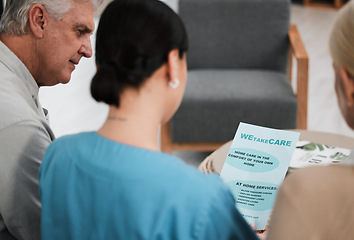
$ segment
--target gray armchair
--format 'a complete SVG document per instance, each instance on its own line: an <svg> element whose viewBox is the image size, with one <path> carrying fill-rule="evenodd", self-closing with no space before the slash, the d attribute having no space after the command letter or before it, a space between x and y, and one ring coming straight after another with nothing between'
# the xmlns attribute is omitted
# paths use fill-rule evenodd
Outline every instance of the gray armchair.
<svg viewBox="0 0 354 240"><path fill-rule="evenodd" d="M295 128L306 129L307 123L308 57L297 30L296 26L289 26L290 12L290 0L179 0L179 13L185 23L189 37L190 47L187 55L188 69L188 79L185 93L181 106L169 123L161 127L161 150L167 152L178 150L212 151L233 138L240 121L280 129L290 129ZM296 94L291 83L293 55L297 62Z"/></svg>

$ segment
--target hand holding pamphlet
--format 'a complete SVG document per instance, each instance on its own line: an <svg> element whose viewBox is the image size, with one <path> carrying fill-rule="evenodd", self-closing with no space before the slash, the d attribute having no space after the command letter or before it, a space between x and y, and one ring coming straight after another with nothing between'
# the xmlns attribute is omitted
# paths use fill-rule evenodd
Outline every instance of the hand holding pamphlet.
<svg viewBox="0 0 354 240"><path fill-rule="evenodd" d="M272 129L243 123L240 123L232 143L223 168L220 175L224 181L230 188L236 200L236 206L248 223L256 225L256 230L263 230L267 224L275 199L278 187L282 182L285 176L300 134L296 132Z"/></svg>

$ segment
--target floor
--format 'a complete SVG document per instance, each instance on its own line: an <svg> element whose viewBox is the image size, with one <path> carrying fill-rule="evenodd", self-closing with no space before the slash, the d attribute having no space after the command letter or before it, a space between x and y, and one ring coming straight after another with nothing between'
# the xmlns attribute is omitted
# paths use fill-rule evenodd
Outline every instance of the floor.
<svg viewBox="0 0 354 240"><path fill-rule="evenodd" d="M297 25L309 55L309 89L308 112L308 130L336 133L352 137L354 137L354 131L348 127L341 116L338 106L334 90L334 74L332 68L332 64L328 48L328 39L329 33L337 12L335 9L304 8L301 4L292 4L291 9L291 22ZM52 128L57 137L67 134L94 130L99 128L105 119L108 109L106 105L97 103L91 98L89 90L90 81L95 72L95 67L94 58L89 59L82 59L76 70L72 73L72 78L69 84L65 85L59 85L52 87L44 87L40 89L40 97L42 105L50 111L50 118ZM178 156L191 165L197 166L209 153L184 152L175 152L174 154ZM176 0L163 0L174 9L177 7ZM94 33L92 39L92 45L95 45ZM98 17L94 21L98 24Z"/></svg>

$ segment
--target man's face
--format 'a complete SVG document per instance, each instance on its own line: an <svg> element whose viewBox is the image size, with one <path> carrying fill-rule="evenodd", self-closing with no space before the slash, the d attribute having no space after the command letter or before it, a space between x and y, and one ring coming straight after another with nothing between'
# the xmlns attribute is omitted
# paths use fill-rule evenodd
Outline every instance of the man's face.
<svg viewBox="0 0 354 240"><path fill-rule="evenodd" d="M80 3L73 1L70 10L64 15L60 21L57 21L53 18L49 17L47 29L45 36L39 42L39 46L37 46L39 63L36 81L39 86L50 86L60 83L64 84L70 82L71 74L82 57L86 57L88 58L92 56L92 50L90 38L95 26L93 21L94 13L94 8L90 2Z"/></svg>

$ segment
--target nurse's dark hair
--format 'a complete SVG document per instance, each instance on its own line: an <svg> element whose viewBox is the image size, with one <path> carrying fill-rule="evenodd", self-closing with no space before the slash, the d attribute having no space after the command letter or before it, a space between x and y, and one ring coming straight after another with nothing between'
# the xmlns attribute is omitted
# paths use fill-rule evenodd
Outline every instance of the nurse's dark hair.
<svg viewBox="0 0 354 240"><path fill-rule="evenodd" d="M96 101L105 103L119 107L120 103L120 95L126 87L132 87L137 89L142 85L144 81L154 73L160 67L167 62L169 52L174 49L178 49L180 59L188 49L188 43L187 34L183 23L179 16L164 3L158 0L115 0L108 5L101 17L97 31L96 42L96 58L97 72L93 78L91 84L91 94Z"/></svg>

